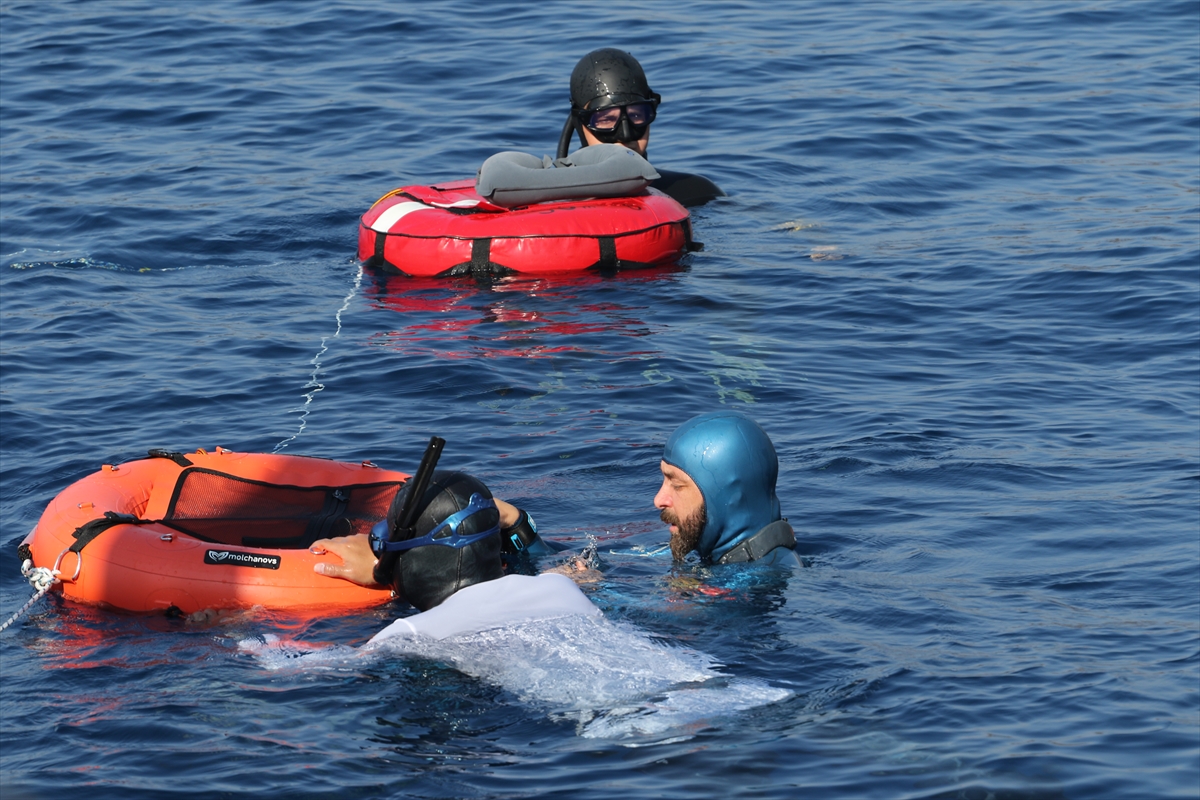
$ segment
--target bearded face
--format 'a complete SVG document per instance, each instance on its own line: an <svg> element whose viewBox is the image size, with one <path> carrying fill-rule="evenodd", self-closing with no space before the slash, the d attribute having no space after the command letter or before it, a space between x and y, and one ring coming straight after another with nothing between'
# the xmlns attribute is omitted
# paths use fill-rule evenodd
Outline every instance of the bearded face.
<svg viewBox="0 0 1200 800"><path fill-rule="evenodd" d="M664 508L661 512L660 517L663 522L675 528L670 537L670 545L673 556L676 561L681 561L691 552L696 550L702 533L707 523L706 505L702 503L698 509L687 517L681 520L672 508Z"/></svg>

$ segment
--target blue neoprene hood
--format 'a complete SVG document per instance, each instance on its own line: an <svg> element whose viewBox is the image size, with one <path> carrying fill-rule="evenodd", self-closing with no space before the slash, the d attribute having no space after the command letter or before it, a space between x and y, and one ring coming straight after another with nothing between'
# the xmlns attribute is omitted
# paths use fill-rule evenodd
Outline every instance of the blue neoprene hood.
<svg viewBox="0 0 1200 800"><path fill-rule="evenodd" d="M749 417L735 411L720 411L700 415L683 424L669 438L664 449L663 460L687 473L700 489L707 508L707 524L701 535L698 547L699 555L706 560L717 560L733 547L781 517L780 505L775 493L778 470L778 459L772 443L766 433Z"/></svg>

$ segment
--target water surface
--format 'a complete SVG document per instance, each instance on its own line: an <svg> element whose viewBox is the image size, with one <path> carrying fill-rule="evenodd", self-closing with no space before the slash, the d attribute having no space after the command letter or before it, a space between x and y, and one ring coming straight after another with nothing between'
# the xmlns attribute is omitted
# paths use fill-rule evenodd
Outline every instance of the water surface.
<svg viewBox="0 0 1200 800"><path fill-rule="evenodd" d="M404 609L303 621L256 610L203 623L125 616L46 599L0 643L3 794L5 798L85 791L92 797L709 797L714 792L758 798L1195 797L1200 784L1200 12L1194 2L726 3L489 3L81 2L3 2L0 15L0 602L5 618L30 597L14 549L56 492L101 465L140 457L150 447L304 453L412 470L430 434L447 438L446 462L482 474L496 493L532 510L547 536L598 544L605 580L588 590L624 643L715 671L712 691L748 684L786 691L787 699L734 711L716 702L671 728L587 736L565 697L600 698L599 688L569 669L542 695L444 652L359 660L330 669L272 668L243 645L276 641L297 649L358 647ZM566 108L567 75L583 52L611 44L635 53L664 100L649 151L657 166L706 173L729 194L692 214L704 250L669 271L495 282L418 281L362 270L354 260L357 215L393 186L468 176L496 150L552 153ZM772 435L781 459L780 497L809 566L780 581L671 565L651 502L662 443L680 421L719 407L747 411ZM627 653L594 653L562 631L523 652L529 666L582 651L635 696L593 702L598 715L662 699Z"/></svg>

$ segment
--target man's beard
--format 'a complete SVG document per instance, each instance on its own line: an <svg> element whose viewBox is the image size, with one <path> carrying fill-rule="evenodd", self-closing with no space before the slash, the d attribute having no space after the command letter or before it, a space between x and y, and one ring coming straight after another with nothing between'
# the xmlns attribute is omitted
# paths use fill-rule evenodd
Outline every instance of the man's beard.
<svg viewBox="0 0 1200 800"><path fill-rule="evenodd" d="M707 523L706 504L702 504L698 511L682 521L670 508L664 508L659 516L665 524L676 526L677 531L671 534L670 545L674 559L681 562L688 554L696 549Z"/></svg>

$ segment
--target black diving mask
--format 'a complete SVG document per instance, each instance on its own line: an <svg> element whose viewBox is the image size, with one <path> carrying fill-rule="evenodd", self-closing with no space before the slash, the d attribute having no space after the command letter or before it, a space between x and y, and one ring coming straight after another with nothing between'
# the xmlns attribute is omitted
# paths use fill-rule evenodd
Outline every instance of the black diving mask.
<svg viewBox="0 0 1200 800"><path fill-rule="evenodd" d="M653 102L647 101L604 108L592 111L586 109L579 113L584 119L584 124L594 132L607 132L615 130L619 125L622 118L627 119L631 125L637 128L642 128L653 122L656 116L656 108Z"/></svg>
<svg viewBox="0 0 1200 800"><path fill-rule="evenodd" d="M387 551L405 551L418 547L429 545L441 545L459 549L500 532L499 513L494 501L474 492L470 497L467 507L452 514L425 535L402 541L388 541L389 532L387 519L383 520L373 526L369 538L372 551L377 556ZM474 515L489 510L496 511L496 523L482 532L468 534L459 533L460 526Z"/></svg>
<svg viewBox="0 0 1200 800"><path fill-rule="evenodd" d="M643 136L648 125L655 120L657 107L660 101L658 95L653 93L650 99L631 103L609 106L597 109L578 109L574 111L582 124L604 143L611 143L635 141Z"/></svg>

